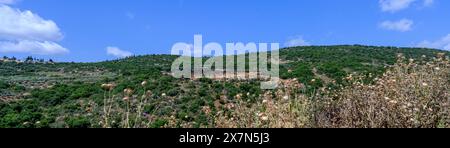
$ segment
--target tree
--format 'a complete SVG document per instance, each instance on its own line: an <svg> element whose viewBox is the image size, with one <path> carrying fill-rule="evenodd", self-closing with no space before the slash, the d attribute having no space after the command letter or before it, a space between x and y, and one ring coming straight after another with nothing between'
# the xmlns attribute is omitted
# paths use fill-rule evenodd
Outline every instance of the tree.
<svg viewBox="0 0 450 148"><path fill-rule="evenodd" d="M34 59L33 58L32 56L28 56L25 60L25 63L32 63Z"/></svg>

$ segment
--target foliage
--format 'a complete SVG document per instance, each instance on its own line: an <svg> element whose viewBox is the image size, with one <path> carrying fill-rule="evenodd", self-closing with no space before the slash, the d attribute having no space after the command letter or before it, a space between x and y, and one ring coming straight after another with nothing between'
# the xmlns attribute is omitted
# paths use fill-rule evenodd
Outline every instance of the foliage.
<svg viewBox="0 0 450 148"><path fill-rule="evenodd" d="M3 81L0 81L0 89L6 89L10 87L10 84Z"/></svg>
<svg viewBox="0 0 450 148"><path fill-rule="evenodd" d="M366 77L360 80L362 86L376 85L376 78L385 79L384 74L395 65L398 53L403 53L406 59L413 58L419 61L431 61L436 53L443 51L429 49L413 48L379 47L354 45L343 46L319 46L286 48L281 50L281 76L284 81L295 81L301 84L271 91L260 90L260 80L229 80L197 79L193 80L172 78L169 74L172 62L179 56L165 55L155 55L137 56L114 60L95 63L62 63L44 62L31 58L26 62L0 62L0 127L38 128L53 127L83 128L92 127L203 127L261 127L312 127L319 125L317 117L328 112L313 112L318 115L313 118L311 112L320 109L332 111L341 108L353 108L336 102L331 102L334 106L316 105L317 102L325 103L324 98L328 95L335 100L340 97L359 99L354 96L343 96L342 92L347 92L351 89L356 89L352 81L348 79L349 75ZM104 120L104 106L112 105L114 109L106 124ZM123 102L125 89L132 89L130 96L136 102ZM328 119L326 126L332 125L336 127L345 125L329 121L337 119L325 116L323 120ZM245 113L246 117L226 121L237 112ZM101 84L115 84L114 88L107 91L101 88ZM279 120L268 123L261 117L273 118ZM144 94L147 102L142 104L139 102ZM257 117L252 116L257 112L265 114ZM286 102L285 97L298 99ZM447 125L441 118L441 127ZM329 94L321 90L333 92ZM410 89L425 89L419 87ZM146 92L151 90L151 96ZM142 85L143 80L148 83ZM242 121L238 125L235 121ZM104 99L114 100L109 102ZM444 88L436 88L437 91ZM355 119L346 118L351 121Z"/></svg>

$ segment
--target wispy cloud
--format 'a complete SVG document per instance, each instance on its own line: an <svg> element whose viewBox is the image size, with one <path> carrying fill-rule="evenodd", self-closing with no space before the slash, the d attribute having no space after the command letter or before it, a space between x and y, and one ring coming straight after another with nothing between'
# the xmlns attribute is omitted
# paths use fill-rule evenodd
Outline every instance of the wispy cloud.
<svg viewBox="0 0 450 148"><path fill-rule="evenodd" d="M121 49L117 47L110 46L106 48L107 54L110 55L121 58L128 57L133 55L134 54L128 51L122 50Z"/></svg>
<svg viewBox="0 0 450 148"><path fill-rule="evenodd" d="M381 23L380 23L379 27L388 30L404 32L411 31L414 23L412 20L406 19L400 19L402 20L394 21L385 21Z"/></svg>
<svg viewBox="0 0 450 148"><path fill-rule="evenodd" d="M287 41L284 44L285 47L289 47L302 46L309 46L310 44L310 43L304 40L302 36L296 36L292 37L289 37Z"/></svg>
<svg viewBox="0 0 450 148"><path fill-rule="evenodd" d="M45 41L42 42L38 41L33 41L25 40L23 41L14 42L6 41L0 41L0 52L7 53L26 53L38 55L49 55L64 54L69 53L69 50L53 42Z"/></svg>
<svg viewBox="0 0 450 148"><path fill-rule="evenodd" d="M424 0L424 1L423 5L428 7L429 6L433 5L434 4L434 0Z"/></svg>
<svg viewBox="0 0 450 148"><path fill-rule="evenodd" d="M413 3L422 1L424 3L420 5L427 6L431 6L434 2L434 0L379 0L379 3L382 11L385 12L389 12L393 13L396 12L409 8Z"/></svg>
<svg viewBox="0 0 450 148"><path fill-rule="evenodd" d="M433 48L438 49L449 50L450 52L450 34L447 35L443 37L438 40L434 41L426 41L428 40L423 41L416 46L420 47Z"/></svg>
<svg viewBox="0 0 450 148"><path fill-rule="evenodd" d="M14 4L18 2L20 0L0 0L0 4L9 4L7 5L11 4Z"/></svg>

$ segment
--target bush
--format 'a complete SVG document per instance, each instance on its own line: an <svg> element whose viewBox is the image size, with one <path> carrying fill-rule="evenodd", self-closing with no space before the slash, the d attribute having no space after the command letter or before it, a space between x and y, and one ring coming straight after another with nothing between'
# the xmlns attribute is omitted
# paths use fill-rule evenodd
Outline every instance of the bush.
<svg viewBox="0 0 450 148"><path fill-rule="evenodd" d="M27 89L23 86L19 85L15 85L13 88L13 90L19 92L24 91Z"/></svg>
<svg viewBox="0 0 450 148"><path fill-rule="evenodd" d="M89 128L91 125L89 120L85 117L74 117L66 119L66 123L69 128Z"/></svg>
<svg viewBox="0 0 450 148"><path fill-rule="evenodd" d="M168 121L164 119L158 119L152 123L150 127L151 128L159 128L163 127L168 124Z"/></svg>
<svg viewBox="0 0 450 148"><path fill-rule="evenodd" d="M0 81L0 89L8 89L10 86L10 84L3 81Z"/></svg>
<svg viewBox="0 0 450 148"><path fill-rule="evenodd" d="M32 101L22 101L24 102L17 103L13 103L6 105L2 105L0 116L0 127L3 128L29 128L36 127L35 125L36 123L44 118L42 111L36 103Z"/></svg>
<svg viewBox="0 0 450 148"><path fill-rule="evenodd" d="M178 95L179 93L179 88L172 88L174 89L170 89L167 93L168 96L174 97Z"/></svg>

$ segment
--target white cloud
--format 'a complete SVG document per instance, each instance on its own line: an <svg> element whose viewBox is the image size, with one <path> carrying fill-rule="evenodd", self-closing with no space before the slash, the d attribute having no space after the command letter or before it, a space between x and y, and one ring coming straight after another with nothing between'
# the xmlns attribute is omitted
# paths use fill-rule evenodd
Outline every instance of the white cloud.
<svg viewBox="0 0 450 148"><path fill-rule="evenodd" d="M64 54L69 52L69 50L53 42L46 41L42 42L38 41L32 41L25 40L16 42L10 41L0 41L0 52L5 53L28 53L40 55Z"/></svg>
<svg viewBox="0 0 450 148"><path fill-rule="evenodd" d="M22 11L10 7L5 5L0 6L0 22L0 38L0 39L13 40L32 40L46 41L48 40L53 41L62 40L63 36L58 27L52 20L45 20L36 14L35 14L30 11Z"/></svg>
<svg viewBox="0 0 450 148"><path fill-rule="evenodd" d="M0 0L0 4L13 4L19 1L20 0Z"/></svg>
<svg viewBox="0 0 450 148"><path fill-rule="evenodd" d="M428 41L426 40L422 42L417 45L419 47L433 48L437 49L450 50L450 34L447 34L449 35L443 37L440 39L436 41Z"/></svg>
<svg viewBox="0 0 450 148"><path fill-rule="evenodd" d="M22 11L18 9L12 8L8 6L0 4L0 52L9 53L25 53L45 55L55 54L68 53L67 49L54 42L62 40L63 36L55 22L51 20L46 20L35 14L30 11ZM16 1L8 0L0 0L4 3L13 3Z"/></svg>
<svg viewBox="0 0 450 148"><path fill-rule="evenodd" d="M382 11L387 12L395 12L408 8L415 0L379 0L380 8L381 6Z"/></svg>
<svg viewBox="0 0 450 148"><path fill-rule="evenodd" d="M383 12L390 12L392 13L409 8L414 2L418 2L423 1L423 3L422 5L427 7L432 5L434 2L434 0L379 0L379 3L381 8Z"/></svg>
<svg viewBox="0 0 450 148"><path fill-rule="evenodd" d="M433 5L434 4L434 0L424 0L424 1L423 5L428 7L429 6Z"/></svg>
<svg viewBox="0 0 450 148"><path fill-rule="evenodd" d="M402 19L398 21L386 21L382 22L379 26L384 29L389 30L395 31L406 32L412 30L412 27L414 23L412 20L406 19Z"/></svg>
<svg viewBox="0 0 450 148"><path fill-rule="evenodd" d="M128 57L133 55L134 54L128 51L121 50L121 49L117 47L113 47L111 46L106 48L108 56L109 55L110 55L121 58Z"/></svg>
<svg viewBox="0 0 450 148"><path fill-rule="evenodd" d="M284 46L287 47L303 46L308 46L311 44L309 43L308 42L304 40L302 36L295 36L297 37L292 37L288 39L289 40L285 42Z"/></svg>

